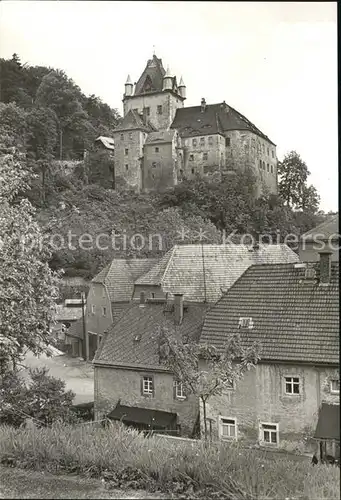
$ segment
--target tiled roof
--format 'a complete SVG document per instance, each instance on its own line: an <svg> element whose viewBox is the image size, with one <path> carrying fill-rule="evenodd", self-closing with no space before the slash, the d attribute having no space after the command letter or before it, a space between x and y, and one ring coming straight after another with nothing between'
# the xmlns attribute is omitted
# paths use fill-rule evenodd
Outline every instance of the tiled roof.
<svg viewBox="0 0 341 500"><path fill-rule="evenodd" d="M147 65L136 84L134 95L138 95L150 91L162 91L163 85L163 78L165 74L165 71L163 67L162 60L153 55L153 58L147 62ZM149 91L147 88L148 85Z"/></svg>
<svg viewBox="0 0 341 500"><path fill-rule="evenodd" d="M95 364L106 364L118 366L141 367L148 369L165 369L159 361L157 330L160 325L167 323L174 326L174 312L165 312L165 304L149 303L147 301L145 307L140 307L140 304L132 304L114 325L112 325L103 339L101 345L96 354L94 361ZM208 306L201 304L189 304L185 306L183 321L179 329L179 333L184 336L197 340L199 339L204 316ZM140 340L134 340L137 335L141 336Z"/></svg>
<svg viewBox="0 0 341 500"><path fill-rule="evenodd" d="M111 302L123 302L131 300L134 288L135 281L142 275L149 271L151 267L157 264L158 259L113 259L113 261L100 272L92 281L95 283L101 283L105 285L108 291Z"/></svg>
<svg viewBox="0 0 341 500"><path fill-rule="evenodd" d="M114 131L137 130L135 129L143 130L149 132L154 131L155 129L150 122L137 112L131 109L128 112L115 129Z"/></svg>
<svg viewBox="0 0 341 500"><path fill-rule="evenodd" d="M201 106L186 107L177 109L171 128L177 129L182 137L189 137L209 135L220 133L231 130L248 130L274 144L273 142L243 115L224 102L216 104L207 104L204 112L201 111Z"/></svg>
<svg viewBox="0 0 341 500"><path fill-rule="evenodd" d="M319 416L317 425L314 437L318 439L331 439L340 440L340 408L338 404L333 405L333 404L322 403L321 407L319 411Z"/></svg>
<svg viewBox="0 0 341 500"><path fill-rule="evenodd" d="M303 234L302 237L305 241L313 240L313 238L319 236L319 239L328 240L330 236L335 235L335 239L339 237L339 218L338 214L331 217L316 227ZM323 234L323 239L321 236Z"/></svg>
<svg viewBox="0 0 341 500"><path fill-rule="evenodd" d="M221 297L222 291L226 291L252 264L277 263L294 262L298 261L298 256L286 245L260 245L260 249L251 251L249 246L243 245L226 244L220 245L176 245L147 273L136 280L136 285L162 285L163 291L171 294L178 293L184 294L185 300L199 302L206 301L211 303L215 302Z"/></svg>
<svg viewBox="0 0 341 500"><path fill-rule="evenodd" d="M173 130L165 131L167 130L161 130L163 131L152 132L148 134L145 144L151 144L166 143L170 143L172 142L174 137L175 131Z"/></svg>
<svg viewBox="0 0 341 500"><path fill-rule="evenodd" d="M66 307L64 304L60 304L56 306L55 320L58 321L74 321L78 319L82 316L82 307Z"/></svg>
<svg viewBox="0 0 341 500"><path fill-rule="evenodd" d="M95 142L99 141L100 142L108 149L113 150L115 149L114 144L114 139L109 137L101 136L99 136L95 141Z"/></svg>
<svg viewBox="0 0 341 500"><path fill-rule="evenodd" d="M339 309L338 262L333 262L331 283L327 285L319 285L319 263L311 264L316 269L316 279L306 279L304 268L297 268L292 264L263 265L250 267L208 313L205 320L201 337L203 343L207 342L221 348L229 335L237 331L240 317L252 318L253 329L239 329L245 347L258 340L262 345L261 359L265 360L294 362L339 363Z"/></svg>

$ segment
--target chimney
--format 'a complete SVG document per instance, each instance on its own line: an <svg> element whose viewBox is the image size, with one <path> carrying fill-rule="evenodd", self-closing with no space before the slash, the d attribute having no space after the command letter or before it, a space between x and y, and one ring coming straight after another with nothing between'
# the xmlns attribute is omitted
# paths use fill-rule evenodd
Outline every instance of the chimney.
<svg viewBox="0 0 341 500"><path fill-rule="evenodd" d="M201 103L201 112L204 112L206 109L206 103L205 98L202 98Z"/></svg>
<svg viewBox="0 0 341 500"><path fill-rule="evenodd" d="M174 309L175 319L175 323L179 325L182 323L183 317L183 294L174 294Z"/></svg>
<svg viewBox="0 0 341 500"><path fill-rule="evenodd" d="M326 251L321 251L319 252L320 260L320 284L328 284L330 283L331 273L331 258L332 252L328 250L324 250Z"/></svg>
<svg viewBox="0 0 341 500"><path fill-rule="evenodd" d="M145 293L146 292L142 291L140 293L140 307L145 307Z"/></svg>

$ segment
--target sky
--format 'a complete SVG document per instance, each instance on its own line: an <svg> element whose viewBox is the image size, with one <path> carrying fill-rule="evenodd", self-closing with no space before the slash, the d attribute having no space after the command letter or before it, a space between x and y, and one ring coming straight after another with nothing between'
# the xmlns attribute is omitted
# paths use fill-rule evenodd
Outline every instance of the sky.
<svg viewBox="0 0 341 500"><path fill-rule="evenodd" d="M87 95L94 94L123 114L122 100L126 78L130 73L133 83L137 80L154 52L179 80L182 75L187 87L187 99L184 106L199 105L203 96L208 104L225 101L243 114L277 145L277 154L280 161L288 151L296 150L306 163L311 173L308 182L314 184L321 196L321 210L338 211L337 10L337 2L152 2L58 1L0 1L0 57L9 58L14 53L19 54L22 62L32 65L42 65L64 70Z"/></svg>

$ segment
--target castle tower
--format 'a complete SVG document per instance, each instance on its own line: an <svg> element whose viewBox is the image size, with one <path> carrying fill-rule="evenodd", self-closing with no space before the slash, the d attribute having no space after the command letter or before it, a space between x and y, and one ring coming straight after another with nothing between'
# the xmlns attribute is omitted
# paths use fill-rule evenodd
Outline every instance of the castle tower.
<svg viewBox="0 0 341 500"><path fill-rule="evenodd" d="M163 91L166 90L172 90L173 88L173 79L170 70L169 66L168 65L166 73L163 78Z"/></svg>
<svg viewBox="0 0 341 500"><path fill-rule="evenodd" d="M125 96L132 96L133 92L133 84L131 80L130 75L128 75L127 80L125 84Z"/></svg>
<svg viewBox="0 0 341 500"><path fill-rule="evenodd" d="M179 94L182 96L180 97L186 98L186 85L184 83L183 78L181 75L180 82L178 88Z"/></svg>

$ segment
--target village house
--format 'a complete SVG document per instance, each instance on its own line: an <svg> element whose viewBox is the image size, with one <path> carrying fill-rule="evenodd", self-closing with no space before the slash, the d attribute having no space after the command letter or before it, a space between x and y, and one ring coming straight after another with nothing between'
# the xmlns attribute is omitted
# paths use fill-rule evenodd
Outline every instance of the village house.
<svg viewBox="0 0 341 500"><path fill-rule="evenodd" d="M222 293L228 290L233 284L250 266L255 264L297 262L299 257L285 244L273 245L259 245L254 247L246 245L232 244L211 245L207 244L192 244L190 245L176 245L164 255L162 259L146 273L136 280L133 298L138 299L142 290L147 298L162 298L179 293L183 294L186 301L214 303L221 297Z"/></svg>
<svg viewBox="0 0 341 500"><path fill-rule="evenodd" d="M182 385L177 383L173 375L164 364L160 344L159 327L163 325L176 326L180 335L195 342L199 340L203 319L208 306L206 304L184 303L183 295L175 295L173 299L145 299L143 291L139 301L130 305L113 326L109 328L94 358L95 398L94 406L95 412L95 419L99 420L104 417L121 421L141 430L154 430L171 432L193 437L198 424L199 404L195 396L185 394Z"/></svg>
<svg viewBox="0 0 341 500"><path fill-rule="evenodd" d="M300 239L299 246L299 254L300 260L307 262L318 261L319 259L319 250L329 250L332 256L332 260L339 260L340 239L339 222L339 217L337 213L336 215L328 217L327 220L316 227L303 234Z"/></svg>
<svg viewBox="0 0 341 500"><path fill-rule="evenodd" d="M320 262L310 263L267 264L250 267L206 315L200 341L214 345L219 351L223 349L226 339L231 335L239 331L243 345L247 348L255 341L260 342L262 349L260 362L231 388L227 389L223 396L213 397L208 402L207 413L214 438L239 440L264 446L314 452L318 448L317 443L321 442L320 453L339 457L339 428L336 423L339 419L339 273L338 262L331 261L331 253L320 253Z"/></svg>

